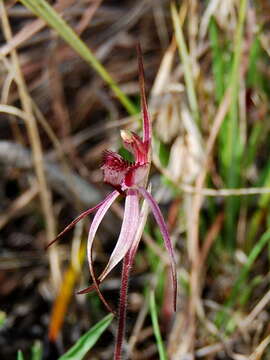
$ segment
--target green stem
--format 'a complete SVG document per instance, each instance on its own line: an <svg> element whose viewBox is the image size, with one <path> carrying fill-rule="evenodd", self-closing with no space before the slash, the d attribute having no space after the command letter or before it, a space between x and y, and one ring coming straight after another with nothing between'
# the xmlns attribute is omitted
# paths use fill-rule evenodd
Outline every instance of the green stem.
<svg viewBox="0 0 270 360"><path fill-rule="evenodd" d="M93 67L93 68L100 76L110 87L116 96L129 113L133 115L138 113L138 109L130 100L120 89L111 76L104 67L97 59L89 48L78 36L73 30L51 6L44 0L19 0L34 13L41 18L61 36L83 59Z"/></svg>

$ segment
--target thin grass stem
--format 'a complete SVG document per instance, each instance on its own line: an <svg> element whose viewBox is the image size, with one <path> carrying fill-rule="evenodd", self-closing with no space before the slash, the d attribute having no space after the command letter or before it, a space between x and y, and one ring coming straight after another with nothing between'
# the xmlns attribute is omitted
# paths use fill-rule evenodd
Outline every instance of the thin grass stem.
<svg viewBox="0 0 270 360"><path fill-rule="evenodd" d="M159 359L162 360L167 360L167 358L162 339L158 322L157 308L155 300L154 292L152 290L150 293L150 310L153 327L153 328L157 343L159 355Z"/></svg>
<svg viewBox="0 0 270 360"><path fill-rule="evenodd" d="M131 115L135 115L138 111L137 107L133 104L129 98L125 95L105 68L98 60L94 55L87 45L82 41L74 31L49 4L49 3L43 0L20 0L23 4L52 27L86 62L90 64L93 68L100 76L110 87L122 104Z"/></svg>

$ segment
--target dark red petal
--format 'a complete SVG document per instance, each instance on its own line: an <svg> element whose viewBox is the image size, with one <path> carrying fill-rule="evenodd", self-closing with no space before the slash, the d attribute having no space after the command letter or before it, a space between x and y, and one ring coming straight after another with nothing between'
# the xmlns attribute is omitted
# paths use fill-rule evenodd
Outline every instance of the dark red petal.
<svg viewBox="0 0 270 360"><path fill-rule="evenodd" d="M151 209L155 219L160 229L162 236L164 240L164 243L169 255L171 264L171 268L173 284L174 292L174 310L176 311L177 289L177 277L176 264L174 256L174 252L172 244L167 227L167 226L158 205L155 200L152 196L146 189L142 187L138 187L138 189L141 194L147 201Z"/></svg>
<svg viewBox="0 0 270 360"><path fill-rule="evenodd" d="M147 162L148 156L148 147L136 133L125 130L121 130L121 137L122 137L125 148L133 154L135 158L135 162L138 163L143 164Z"/></svg>
<svg viewBox="0 0 270 360"><path fill-rule="evenodd" d="M139 185L143 184L148 173L148 163L142 164L144 165L136 164L132 165L128 171L125 176L124 183L127 187L130 187L135 185Z"/></svg>
<svg viewBox="0 0 270 360"><path fill-rule="evenodd" d="M125 160L117 153L109 150L105 150L103 153L103 159L102 166L101 168L103 169L108 167L117 171L121 171L125 170L129 167L129 163Z"/></svg>
<svg viewBox="0 0 270 360"><path fill-rule="evenodd" d="M101 168L103 170L104 182L110 184L116 188L122 189L121 188L121 184L123 183L124 177L130 166L128 162L123 159L120 155L114 152L110 151L105 151L103 157L103 164Z"/></svg>

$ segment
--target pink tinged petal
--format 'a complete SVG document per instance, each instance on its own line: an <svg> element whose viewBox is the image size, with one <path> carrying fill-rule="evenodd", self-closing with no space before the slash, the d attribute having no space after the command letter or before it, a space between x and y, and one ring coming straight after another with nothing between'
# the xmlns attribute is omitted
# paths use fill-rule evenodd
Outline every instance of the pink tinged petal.
<svg viewBox="0 0 270 360"><path fill-rule="evenodd" d="M99 288L99 283L96 279L93 267L92 253L93 243L96 233L101 222L109 208L119 195L118 191L113 191L107 198L99 208L92 222L89 232L88 237L87 250L87 254L89 265L90 272L96 289L101 299L108 310L112 312L112 311L110 307L107 303L100 291Z"/></svg>
<svg viewBox="0 0 270 360"><path fill-rule="evenodd" d="M110 272L125 256L132 245L137 229L138 225L139 215L139 198L138 194L136 190L128 190L125 203L124 215L121 229L119 237L115 247L112 254L106 267L102 273L99 277L101 283L104 279Z"/></svg>
<svg viewBox="0 0 270 360"><path fill-rule="evenodd" d="M148 172L148 163L147 163L143 165L136 164L132 165L125 176L124 183L127 187L130 187L136 185L142 185L146 180L146 179Z"/></svg>
<svg viewBox="0 0 270 360"><path fill-rule="evenodd" d="M168 252L170 258L171 264L171 269L173 282L174 292L174 309L176 312L177 285L176 265L174 257L174 253L171 240L168 231L167 227L161 212L158 205L155 200L152 196L146 189L142 187L138 187L138 189L142 196L147 200L150 207L157 223L159 227L164 240L165 246Z"/></svg>
<svg viewBox="0 0 270 360"><path fill-rule="evenodd" d="M129 252L131 257L135 257L139 243L141 239L145 226L147 219L149 211L148 201L144 200L141 208L138 222L138 226L135 237Z"/></svg>
<svg viewBox="0 0 270 360"><path fill-rule="evenodd" d="M96 211L113 196L115 195L113 194L119 194L119 193L115 191L111 193L107 196L107 197L94 207L87 210L81 214L76 218L67 226L65 227L63 231L58 234L56 238L49 243L46 247L47 248L62 237L66 232L70 230L81 220L88 215Z"/></svg>
<svg viewBox="0 0 270 360"><path fill-rule="evenodd" d="M112 185L113 186L118 187L122 184L124 177L127 172L129 168L130 164L126 161L118 154L114 152L108 150L104 152L103 157L103 163L101 169L103 170L104 182L105 182Z"/></svg>
<svg viewBox="0 0 270 360"><path fill-rule="evenodd" d="M149 148L151 144L152 131L151 126L151 121L148 110L145 92L145 79L143 62L142 57L142 51L140 45L141 44L137 44L138 67L139 79L140 86L141 102L141 107L143 122L143 141L147 146L147 153L149 152Z"/></svg>
<svg viewBox="0 0 270 360"><path fill-rule="evenodd" d="M130 249L126 255L126 257L128 256L130 257L130 261L133 262L135 256L137 251L138 246L142 236L146 222L149 210L148 207L148 203L145 199L144 201L140 212L136 234L132 243L132 245ZM93 291L95 291L96 288L94 284L93 284L88 287L77 292L77 294L84 294L89 293ZM97 279L98 284L100 284L100 280Z"/></svg>

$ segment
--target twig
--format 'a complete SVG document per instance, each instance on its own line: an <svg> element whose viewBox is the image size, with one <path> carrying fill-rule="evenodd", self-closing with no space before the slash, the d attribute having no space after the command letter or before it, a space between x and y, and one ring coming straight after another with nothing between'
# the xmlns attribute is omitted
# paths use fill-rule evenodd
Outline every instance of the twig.
<svg viewBox="0 0 270 360"><path fill-rule="evenodd" d="M63 172L61 167L51 162L44 160L44 168L49 185L56 191L64 196L68 202L73 204L75 199L70 194L75 194L78 200L84 205L92 205L101 200L101 197L96 189L92 185L88 183L79 176L72 172L71 171L68 175ZM32 156L31 152L21 145L8 141L0 141L0 163L7 166L23 170L32 170L33 168Z"/></svg>
<svg viewBox="0 0 270 360"><path fill-rule="evenodd" d="M240 324L240 329L246 329L253 323L255 319L262 311L270 301L270 290L268 290L265 295L264 295L253 309L249 314Z"/></svg>
<svg viewBox="0 0 270 360"><path fill-rule="evenodd" d="M203 196L218 197L239 196L247 196L263 194L269 194L270 192L270 188L268 187L258 187L240 188L230 189L232 188L226 189L219 189L203 188L200 190L197 188L192 186L186 185L180 185L181 190L187 193L194 194L199 194Z"/></svg>
<svg viewBox="0 0 270 360"><path fill-rule="evenodd" d="M46 25L45 21L42 20L42 19L38 19L33 21L25 26L14 36L4 45L0 48L0 53L2 56L6 56L22 44L33 36L38 32L43 29ZM60 13L66 8L72 5L75 1L76 0L72 0L66 1L68 0L64 1L59 1L54 7L54 9Z"/></svg>
<svg viewBox="0 0 270 360"><path fill-rule="evenodd" d="M17 214L17 212L23 208L37 196L38 192L38 188L36 184L32 186L22 194L15 200L14 200L10 206L0 217L0 229L2 229L10 220L12 218Z"/></svg>

